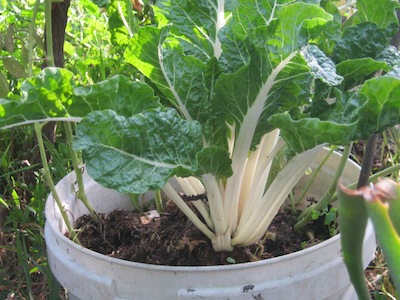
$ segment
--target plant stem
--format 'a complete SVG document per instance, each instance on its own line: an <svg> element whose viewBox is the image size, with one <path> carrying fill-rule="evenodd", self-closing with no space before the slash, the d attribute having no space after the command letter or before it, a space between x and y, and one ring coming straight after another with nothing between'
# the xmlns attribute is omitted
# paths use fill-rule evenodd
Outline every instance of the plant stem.
<svg viewBox="0 0 400 300"><path fill-rule="evenodd" d="M377 140L379 135L377 134L373 134L369 140L367 142L364 155L358 182L357 187L358 189L364 186L368 185L370 173L371 173L374 156L374 153L376 148Z"/></svg>
<svg viewBox="0 0 400 300"><path fill-rule="evenodd" d="M400 171L400 163L393 166L387 168L376 173L372 175L368 178L368 183L370 183L374 182L380 178L383 177L385 177L394 173ZM351 189L353 189L357 187L358 182L355 182L346 187L346 188ZM332 197L332 198L329 203L333 203L332 202L337 200L337 191Z"/></svg>
<svg viewBox="0 0 400 300"><path fill-rule="evenodd" d="M352 143L346 145L343 151L341 159L338 167L334 177L328 190L320 201L316 204L310 207L303 211L303 212L299 217L299 221L295 224L294 229L295 232L298 232L312 220L312 210L317 210L317 211L321 210L328 205L336 190L338 181L342 174L345 167L350 154Z"/></svg>
<svg viewBox="0 0 400 300"><path fill-rule="evenodd" d="M167 195L182 211L203 234L207 236L210 240L214 238L215 234L202 222L179 195L171 185L172 184L168 183L164 186L163 190Z"/></svg>
<svg viewBox="0 0 400 300"><path fill-rule="evenodd" d="M46 39L46 50L47 62L47 66L53 67L55 66L54 57L53 47L52 28L52 6L53 0L45 0L45 19Z"/></svg>
<svg viewBox="0 0 400 300"><path fill-rule="evenodd" d="M33 43L35 32L35 26L37 14L39 9L40 1L41 0L37 0L35 3L33 10L33 14L31 23L29 27L28 47L28 68L27 72L29 78L33 76Z"/></svg>
<svg viewBox="0 0 400 300"><path fill-rule="evenodd" d="M140 205L139 204L139 195L137 194L130 193L129 196L136 210L136 211L141 212L142 212L142 209Z"/></svg>
<svg viewBox="0 0 400 300"><path fill-rule="evenodd" d="M312 185L316 177L319 173L322 167L329 158L333 152L338 148L336 147L332 147L329 152L318 166L312 173L309 180L308 180L306 185L304 189L302 191L301 195L296 199L295 204L296 205L298 205L302 200Z"/></svg>
<svg viewBox="0 0 400 300"><path fill-rule="evenodd" d="M82 172L80 167L81 163L79 159L76 151L72 148L73 135L71 126L70 122L64 122L64 127L66 134L69 151L72 159L72 163L76 176L77 186L78 184L77 198L80 199L85 206L88 210L93 219L97 222L99 218L93 207L87 197L85 191Z"/></svg>
<svg viewBox="0 0 400 300"><path fill-rule="evenodd" d="M53 181L50 175L50 171L47 160L42 134L42 130L43 124L34 123L34 127L36 136L37 137L40 154L43 167L43 178L45 182L48 186L56 203L59 208L60 212L70 234L72 239L77 243L80 244L79 240L67 215L64 209L61 201L58 194Z"/></svg>
<svg viewBox="0 0 400 300"><path fill-rule="evenodd" d="M130 37L133 37L133 33L129 23L127 21L124 15L121 5L119 1L117 1L117 10L120 17L126 29L127 30Z"/></svg>
<svg viewBox="0 0 400 300"><path fill-rule="evenodd" d="M155 199L156 209L159 213L163 211L163 206L162 202L161 191L159 190L157 191L155 191Z"/></svg>

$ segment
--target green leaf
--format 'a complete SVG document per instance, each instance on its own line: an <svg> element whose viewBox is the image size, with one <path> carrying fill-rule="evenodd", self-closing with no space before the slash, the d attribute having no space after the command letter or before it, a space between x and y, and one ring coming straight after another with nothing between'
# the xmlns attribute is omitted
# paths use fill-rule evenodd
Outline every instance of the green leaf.
<svg viewBox="0 0 400 300"><path fill-rule="evenodd" d="M333 19L332 15L328 14L318 5L301 2L279 5L278 1L262 1L255 13L253 4L246 1L240 1L241 3L236 12L237 16L235 21L239 23L236 27L237 29L240 25L242 29L241 36L247 36L249 40L253 44L260 49L267 47L271 49L276 53L287 54L297 50L308 43L310 36L314 38L315 33L322 34L329 21Z"/></svg>
<svg viewBox="0 0 400 300"><path fill-rule="evenodd" d="M387 47L390 36L386 33L386 29L379 28L376 24L368 22L359 24L352 27L347 27L344 32L342 37L335 45L333 52L332 59L336 62L341 62L350 59L364 58L366 57L375 58Z"/></svg>
<svg viewBox="0 0 400 300"><path fill-rule="evenodd" d="M277 114L270 117L270 122L275 126L281 130L281 134L283 138L287 143L290 150L299 153L324 143L329 143L338 145L342 145L353 139L355 132L355 123L346 124L336 123L329 120L327 121L320 120L319 118L304 118L297 120L293 120L289 114Z"/></svg>
<svg viewBox="0 0 400 300"><path fill-rule="evenodd" d="M268 120L271 115L287 111L296 106L306 104L310 95L310 83L312 79L309 69L306 63L299 53L295 52L275 66L262 62L267 58L253 54L251 63L234 74L222 74L219 78L215 86L215 96L212 100L212 109L221 116L216 122L216 126L220 126L221 130L216 130L217 133L226 134L222 129L226 127L225 120L230 120L234 121L237 129L236 134L239 135L239 131L242 130L243 139L246 135L253 138L251 143L253 147L258 144L261 137L266 133L274 128Z"/></svg>
<svg viewBox="0 0 400 300"><path fill-rule="evenodd" d="M196 57L184 55L182 47L178 44L177 40L171 39L165 40L168 33L168 28L159 29L151 27L142 28L142 29L130 45L125 54L126 60L137 68L153 82L161 93L173 103L188 120L194 119L203 123L207 121L209 117L208 112L208 87L204 85L205 74L207 65Z"/></svg>
<svg viewBox="0 0 400 300"><path fill-rule="evenodd" d="M9 90L9 84L7 78L3 72L1 70L0 73L0 97L4 97L8 94Z"/></svg>
<svg viewBox="0 0 400 300"><path fill-rule="evenodd" d="M204 1L170 0L159 2L158 6L167 20L174 25L171 30L174 35L180 37L185 50L205 59L209 59L214 56L214 49L219 47L216 42L217 30L217 26L216 22L218 15L218 1L214 0Z"/></svg>
<svg viewBox="0 0 400 300"><path fill-rule="evenodd" d="M113 109L118 114L127 117L151 108L160 107L159 98L155 96L152 88L143 82L132 81L121 75L116 75L104 81L95 84L89 87L79 87L74 89L74 95L83 98L79 102L90 107L90 111L109 109ZM82 110L89 112L87 108L82 107Z"/></svg>
<svg viewBox="0 0 400 300"><path fill-rule="evenodd" d="M74 103L73 90L73 74L67 70L54 68L46 68L36 77L30 78L24 81L21 88L22 95L20 100L10 100L0 99L0 127L10 126L18 124L25 124L40 121L58 118L66 118L70 117L68 110L69 106Z"/></svg>
<svg viewBox="0 0 400 300"><path fill-rule="evenodd" d="M110 110L99 111L88 114L78 125L74 145L75 150L83 150L88 172L96 181L105 186L122 192L139 194L149 190L160 190L171 176L177 175L182 177L192 175L198 168L196 153L202 149L201 126L196 122L183 120L174 109L152 109L128 118L121 116Z"/></svg>
<svg viewBox="0 0 400 300"><path fill-rule="evenodd" d="M336 66L337 73L344 77L344 89L347 90L363 82L371 76L376 72L381 71L389 72L391 69L386 63L382 61L378 61L368 57L369 58L352 59L346 60L340 63Z"/></svg>
<svg viewBox="0 0 400 300"><path fill-rule="evenodd" d="M26 78L27 76L26 70L18 60L12 57L2 57L1 60L3 61L4 67L13 77L17 79L22 78Z"/></svg>
<svg viewBox="0 0 400 300"><path fill-rule="evenodd" d="M339 85L343 81L343 77L337 74L336 75L336 70L335 66L331 60L320 50L316 46L310 45L302 50L302 55L306 61L314 78L319 79L331 86Z"/></svg>
<svg viewBox="0 0 400 300"><path fill-rule="evenodd" d="M359 92L361 98L366 101L360 109L359 114L360 119L358 123L357 130L359 138L367 139L371 134L380 132L388 128L400 123L400 78L393 77L388 74L385 76L372 79L365 82Z"/></svg>
<svg viewBox="0 0 400 300"><path fill-rule="evenodd" d="M400 8L398 1L388 0L382 0L378 1L370 0L357 0L357 13L354 19L354 23L372 22L376 24L380 28L390 28L391 34L393 34L397 31L397 27L398 21L395 11L396 8Z"/></svg>
<svg viewBox="0 0 400 300"><path fill-rule="evenodd" d="M109 4L109 0L92 0L92 2L96 5L101 8L101 7L105 7Z"/></svg>
<svg viewBox="0 0 400 300"><path fill-rule="evenodd" d="M206 174L208 173L212 174L218 178L226 178L232 176L231 161L230 156L227 150L223 148L215 147L207 147L198 153L197 157L199 165L199 170L195 173L198 175Z"/></svg>
<svg viewBox="0 0 400 300"><path fill-rule="evenodd" d="M280 6L270 1L263 1L256 13L250 9L251 5L245 1L240 1L240 4L234 12L233 17L238 23L226 38L232 40L232 36L236 36L237 41L242 39L247 48L245 52L240 44L236 48L232 47L227 53L239 52L243 58L241 63L245 65L232 74L222 74L218 79L214 88L215 96L211 100L213 109L219 117L221 130L215 131L222 134L225 121L234 121L236 125L236 134L240 135L239 130L243 131L242 135L255 136L251 143L253 148L262 136L273 128L268 122L268 118L273 114L283 112L307 103L311 93L310 89L313 71L315 76L329 80L334 84L340 82L340 77L335 72L332 64L320 51L318 59L314 58L313 64L315 68L312 72L309 66L299 53L308 43L310 36L318 32L322 33L327 23L332 20L332 16L316 5L303 3L293 3ZM334 77L322 72L329 65L331 73ZM223 44L223 58L226 50ZM227 33L222 30L221 35ZM318 49L314 45L312 49ZM311 59L311 53L307 56ZM230 63L229 58L225 60Z"/></svg>
<svg viewBox="0 0 400 300"><path fill-rule="evenodd" d="M124 116L129 116L150 108L159 107L158 97L154 96L154 92L147 84L140 82L135 82L128 80L125 76L118 75L89 87L81 87L75 88L74 79L74 75L70 72L64 69L54 68L46 68L36 77L27 79L22 85L22 97L19 101L0 99L0 127L11 126L18 124L25 124L42 121L50 120L63 120L78 121L87 114L92 111L106 109L113 109L118 113Z"/></svg>
<svg viewBox="0 0 400 300"><path fill-rule="evenodd" d="M378 56L376 59L379 61L385 62L388 65L393 67L394 66L398 65L400 62L400 54L399 50L395 48L396 47L389 45L391 46L386 47Z"/></svg>

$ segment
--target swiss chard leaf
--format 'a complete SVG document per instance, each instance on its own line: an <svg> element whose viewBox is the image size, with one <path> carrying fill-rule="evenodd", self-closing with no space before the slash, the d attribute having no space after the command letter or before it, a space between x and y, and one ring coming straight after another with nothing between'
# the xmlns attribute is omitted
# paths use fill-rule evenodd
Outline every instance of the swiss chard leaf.
<svg viewBox="0 0 400 300"><path fill-rule="evenodd" d="M347 27L344 32L342 37L335 45L333 52L332 59L338 63L350 59L369 57L375 58L385 49L391 36L386 31L384 28L379 28L375 23L367 22L358 24L352 27Z"/></svg>
<svg viewBox="0 0 400 300"><path fill-rule="evenodd" d="M278 114L271 117L270 122L280 129L283 137L287 143L290 150L296 153L299 153L312 148L319 144L328 143L342 145L353 139L355 132L355 123L345 124L332 122L331 120L325 121L318 118L304 118L296 120L293 120L289 114Z"/></svg>
<svg viewBox="0 0 400 300"><path fill-rule="evenodd" d="M344 78L336 73L336 68L333 62L316 46L310 45L309 47L305 47L302 51L302 55L307 62L308 66L310 67L310 71L314 78L319 79L325 83L330 86L335 86L341 84Z"/></svg>
<svg viewBox="0 0 400 300"><path fill-rule="evenodd" d="M372 133L380 132L387 128L400 123L400 78L393 77L390 73L384 76L366 81L359 92L361 99L366 99L359 112L359 119L357 129L358 137L366 139L370 137Z"/></svg>
<svg viewBox="0 0 400 300"><path fill-rule="evenodd" d="M187 176L192 175L198 168L196 157L197 153L202 149L201 127L196 121L187 121L181 118L174 109L164 109L158 108L148 110L140 114L134 115L128 118L121 116L110 110L99 111L88 114L78 126L74 143L75 150L84 150L87 169L89 173L97 182L121 192L134 193L142 193L148 190L160 190L172 175Z"/></svg>
<svg viewBox="0 0 400 300"><path fill-rule="evenodd" d="M69 110L73 105L79 103L73 93L74 85L72 73L64 69L50 68L46 68L36 77L30 78L24 81L21 88L22 92L22 97L18 100L12 100L0 99L0 127L4 127L19 124L25 124L33 122L58 118L67 118L71 117Z"/></svg>
<svg viewBox="0 0 400 300"><path fill-rule="evenodd" d="M369 57L365 58L353 59L346 60L336 65L337 72L344 77L344 89L347 90L363 82L376 72L384 71L387 72L391 70L391 67L384 62L375 60Z"/></svg>
<svg viewBox="0 0 400 300"><path fill-rule="evenodd" d="M287 142L292 151L299 152L322 143L344 144L348 141L360 139L367 139L373 134L400 123L400 101L398 100L400 96L400 77L396 77L397 73L389 72L387 75L380 77L367 80L363 85L358 92L352 94L343 94L337 93L335 106L324 119L317 117L301 117L296 119L287 114L283 114L273 115L269 121L275 126L279 127L282 132L282 136Z"/></svg>
<svg viewBox="0 0 400 300"><path fill-rule="evenodd" d="M218 1L212 0L204 1L170 0L168 1L160 1L158 6L167 20L174 25L172 28L172 34L178 37L187 54L194 54L200 58L207 60L214 56L214 51L219 51L215 49L219 47L217 37L217 28L218 24L216 24L218 17Z"/></svg>
<svg viewBox="0 0 400 300"><path fill-rule="evenodd" d="M74 89L74 95L81 97L82 101L79 101L82 106L89 106L90 111L94 111L107 109L111 109L120 115L127 117L151 108L160 107L159 98L155 96L152 88L143 82L132 81L121 75L117 75L105 81L100 82L88 87L79 87ZM88 113L87 108L83 107L81 109Z"/></svg>
<svg viewBox="0 0 400 300"><path fill-rule="evenodd" d="M379 1L369 0L357 0L357 12L349 21L351 20L350 24L345 24L345 30L342 39L336 44L332 57L334 61L339 62L349 59L368 57L375 58L388 44L391 38L398 29L398 21L395 9L400 7L398 1L386 0Z"/></svg>
<svg viewBox="0 0 400 300"><path fill-rule="evenodd" d="M244 66L235 72L222 74L218 79L214 89L215 95L212 99L212 110L222 116L220 126L226 126L223 120L233 120L236 125L238 135L241 129L243 134L254 138L250 143L254 147L265 133L273 129L267 121L270 116L276 113L283 112L292 108L306 103L310 95L310 83L313 77L310 71L311 64L315 75L333 83L336 81L340 82L340 77L334 71L333 65L327 62L327 58L313 46L308 52L309 65L299 53L303 47L307 45L311 32L323 30L325 25L332 20L332 16L319 7L311 4L301 3L279 6L276 2L264 1L256 13L249 9L249 5L243 0L234 12L235 26L227 27L232 29L230 35L237 36L237 40L243 40L247 47L245 52L241 46L236 48L242 54ZM323 75L321 71L326 70L329 64L330 70ZM232 48L226 52L230 55L236 49ZM252 57L246 65L247 57ZM222 58L226 57L223 51ZM318 52L319 58L315 57Z"/></svg>
<svg viewBox="0 0 400 300"><path fill-rule="evenodd" d="M389 31L388 34L393 35L397 30L398 19L396 14L395 9L400 7L398 1L386 0L377 1L371 0L357 0L357 12L354 19L355 24L367 22L372 22L376 24L379 28L385 28Z"/></svg>
<svg viewBox="0 0 400 300"><path fill-rule="evenodd" d="M208 90L204 86L203 82L206 65L200 60L193 56L185 56L182 48L175 39L166 39L168 32L168 28L159 29L151 27L142 28L142 29L126 51L125 56L126 60L134 65L155 84L159 91L175 105L187 119L194 119L205 122L207 118L203 116L207 111Z"/></svg>
<svg viewBox="0 0 400 300"><path fill-rule="evenodd" d="M22 85L22 96L20 100L12 100L0 99L0 127L12 126L50 120L61 120L78 121L90 112L105 109L113 109L118 113L125 116L129 116L147 109L159 106L158 97L154 96L154 91L145 83L129 81L126 77L119 75L113 77L105 81L97 83L89 87L75 87L73 73L65 69L55 68L45 68L38 76L25 80Z"/></svg>

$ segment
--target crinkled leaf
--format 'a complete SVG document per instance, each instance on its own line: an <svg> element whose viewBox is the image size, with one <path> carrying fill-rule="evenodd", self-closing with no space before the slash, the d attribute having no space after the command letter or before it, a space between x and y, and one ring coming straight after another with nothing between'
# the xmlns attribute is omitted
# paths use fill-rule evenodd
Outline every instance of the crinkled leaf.
<svg viewBox="0 0 400 300"><path fill-rule="evenodd" d="M380 28L374 23L367 22L365 23L358 24L352 27L347 27L344 32L342 37L335 45L333 52L332 59L336 62L341 62L350 59L354 59L368 57L375 58L386 48L390 36L386 33L385 29Z"/></svg>
<svg viewBox="0 0 400 300"><path fill-rule="evenodd" d="M113 109L118 113L122 115L131 115L149 108L159 107L158 98L154 96L154 92L148 85L138 82L133 82L122 76L116 76L88 87L83 87L75 88L73 74L65 69L53 68L46 68L36 77L30 78L24 81L22 85L22 98L19 100L0 100L0 127L10 126L18 124L24 124L48 120L65 120L78 121L84 116L92 111L104 109Z"/></svg>
<svg viewBox="0 0 400 300"><path fill-rule="evenodd" d="M221 116L219 119L221 127L226 127L225 120L233 120L239 130L243 125L243 135L247 131L248 138L252 138L254 134L253 146L257 145L262 135L274 128L268 123L268 118L274 114L285 111L297 105L305 104L310 94L309 86L311 78L307 64L299 54L294 53L272 69L270 64L265 64L261 62L264 57L257 57L253 54L253 59L249 65L233 74L222 74L215 87L215 91L216 95L213 99L213 110L220 112Z"/></svg>
<svg viewBox="0 0 400 300"><path fill-rule="evenodd" d="M151 27L142 28L142 29L126 51L125 56L126 60L131 63L136 67L145 75L150 78L156 86L175 106L179 108L184 116L188 119L194 119L203 123L208 119L208 115L204 116L208 111L207 108L208 91L203 82L206 65L196 57L184 55L182 47L178 44L176 40L171 39L164 43L166 36L168 32L168 28L159 29Z"/></svg>
<svg viewBox="0 0 400 300"><path fill-rule="evenodd" d="M400 52L396 47L392 46L388 46L380 53L376 59L379 61L383 61L384 62L388 65L390 66L394 66L400 63Z"/></svg>
<svg viewBox="0 0 400 300"><path fill-rule="evenodd" d="M335 66L331 60L320 50L315 46L311 45L305 48L300 52L306 61L314 78L319 79L331 86L339 85L343 81L343 77L337 74L336 75L336 70Z"/></svg>
<svg viewBox="0 0 400 300"><path fill-rule="evenodd" d="M30 78L24 81L21 88L22 92L22 96L20 100L8 100L4 99L0 100L0 127L11 126L17 124L25 124L49 119L62 118L67 118L71 116L67 110L75 101L73 94L74 83L72 73L64 69L52 68L46 68L36 77Z"/></svg>
<svg viewBox="0 0 400 300"><path fill-rule="evenodd" d="M334 47L333 58L336 62L340 62L349 59L368 57L375 58L384 50L391 38L398 29L398 22L395 8L399 7L398 1L388 0L377 1L373 0L357 0L357 12L352 19L353 24L345 29L342 39Z"/></svg>
<svg viewBox="0 0 400 300"><path fill-rule="evenodd" d="M157 190L162 188L170 177L174 175L182 176L190 176L197 168L196 154L202 149L201 127L197 122L183 120L174 109L152 109L128 118L121 116L111 110L97 111L89 114L78 124L74 146L76 150L84 150L84 155L88 172L96 181L105 186L122 192L133 193L142 193L148 190Z"/></svg>
<svg viewBox="0 0 400 300"><path fill-rule="evenodd" d="M237 13L237 21L247 36L249 42L259 49L265 49L266 47L281 54L288 54L307 44L312 35L316 33L322 34L326 25L333 19L332 15L328 14L320 7L316 5L302 2L281 5L276 1L263 1L270 3L265 8L265 16L261 8L255 13L253 9L249 9L248 4L239 7ZM270 9L267 7L272 7L272 14Z"/></svg>
<svg viewBox="0 0 400 300"><path fill-rule="evenodd" d="M171 30L174 35L179 37L185 49L188 53L195 54L205 59L210 59L214 54L214 49L220 47L216 42L217 28L218 0L198 1L176 0L169 0L167 1L160 1L158 6L167 20L174 25Z"/></svg>
<svg viewBox="0 0 400 300"><path fill-rule="evenodd" d="M240 26L232 27L233 35L237 35L238 40L242 39L247 46L246 53L241 47L233 48L229 53L239 50L243 57L252 57L248 64L244 58L243 62L244 66L233 74L221 74L215 86L215 96L212 100L212 110L222 115L220 126L225 126L225 120L230 120L235 122L238 133L244 125L243 133L255 138L251 142L253 147L259 142L259 138L268 131L273 129L267 120L273 114L285 111L306 103L310 95L310 83L312 79L310 69L305 60L298 54L302 47L307 45L310 33L317 29L322 30L327 22L332 20L332 16L319 7L314 5L302 3L294 3L281 6L271 3L272 10L269 10L264 1L257 13L249 9L249 6L244 0L234 13ZM264 7L266 15L259 15ZM280 55L275 55L275 51L279 51ZM336 79L340 78L333 72Z"/></svg>
<svg viewBox="0 0 400 300"><path fill-rule="evenodd" d="M151 108L160 107L159 98L154 95L153 89L143 82L132 81L121 75L117 75L104 81L95 84L89 87L79 87L74 90L74 95L81 97L83 101L78 101L87 106L89 106L91 111L107 109L113 109L118 114L127 117ZM78 110L78 107L74 105L74 110ZM88 112L86 107L82 107L82 109Z"/></svg>

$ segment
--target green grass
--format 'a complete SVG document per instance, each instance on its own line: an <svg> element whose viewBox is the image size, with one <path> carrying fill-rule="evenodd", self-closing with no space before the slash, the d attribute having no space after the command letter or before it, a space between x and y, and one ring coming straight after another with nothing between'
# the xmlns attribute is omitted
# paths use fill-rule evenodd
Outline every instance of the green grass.
<svg viewBox="0 0 400 300"><path fill-rule="evenodd" d="M0 170L0 257L0 299L60 299L63 293L60 286L53 277L47 265L46 253L43 230L45 221L44 212L45 200L48 194L48 190L42 181L39 161L35 137L31 128L26 127L16 130L3 131L0 140ZM70 164L65 155L64 146L61 135L57 144L49 147L49 155L52 159L51 167L55 178L61 178L67 173Z"/></svg>

